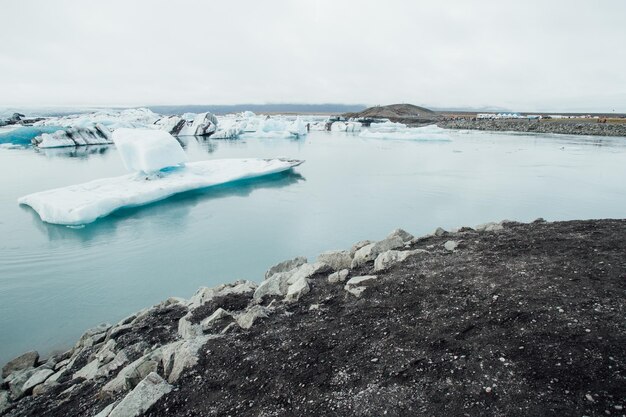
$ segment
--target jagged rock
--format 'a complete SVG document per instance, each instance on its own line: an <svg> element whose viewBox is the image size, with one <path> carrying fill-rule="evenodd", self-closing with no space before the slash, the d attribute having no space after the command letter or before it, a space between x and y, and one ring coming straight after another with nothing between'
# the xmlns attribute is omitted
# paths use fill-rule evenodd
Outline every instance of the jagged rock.
<svg viewBox="0 0 626 417"><path fill-rule="evenodd" d="M69 371L66 367L63 367L59 369L54 373L46 380L44 384L51 384L56 383L61 376L62 376Z"/></svg>
<svg viewBox="0 0 626 417"><path fill-rule="evenodd" d="M370 244L375 243L375 242L368 240L362 240L364 241L360 241L353 245L350 250L350 254L351 258L353 258L356 252L360 249Z"/></svg>
<svg viewBox="0 0 626 417"><path fill-rule="evenodd" d="M408 258L408 257L422 253L426 253L427 251L420 249L405 251L390 250L379 254L375 260L374 265L374 271L379 271L384 270L398 263L402 262Z"/></svg>
<svg viewBox="0 0 626 417"><path fill-rule="evenodd" d="M125 367L118 374L115 378L110 381L102 388L102 393L111 395L126 390L132 389L138 381L142 379L149 373L156 370L163 357L161 349L156 349L155 351L148 353Z"/></svg>
<svg viewBox="0 0 626 417"><path fill-rule="evenodd" d="M286 295L285 300L289 302L294 302L299 300L301 296L309 292L310 290L308 279L303 277L300 277L288 287Z"/></svg>
<svg viewBox="0 0 626 417"><path fill-rule="evenodd" d="M48 377L54 373L54 371L47 369L39 369L23 384L22 390L26 393L36 386L45 382Z"/></svg>
<svg viewBox="0 0 626 417"><path fill-rule="evenodd" d="M329 252L324 252L318 256L317 261L329 265L333 270L337 271L343 269L349 268L352 261L352 257L349 251L327 251Z"/></svg>
<svg viewBox="0 0 626 417"><path fill-rule="evenodd" d="M344 289L359 298L364 290L365 292L366 286L362 284L372 280L377 279L377 276L373 275L367 275L365 276L358 276L354 277L349 280L344 287Z"/></svg>
<svg viewBox="0 0 626 417"><path fill-rule="evenodd" d="M69 357L68 359L65 359L59 362L55 365L54 370L57 371L62 368L65 368L70 361Z"/></svg>
<svg viewBox="0 0 626 417"><path fill-rule="evenodd" d="M118 405L113 408L108 417L133 417L142 415L155 403L163 396L171 391L172 387L155 372L151 372L128 394L122 399Z"/></svg>
<svg viewBox="0 0 626 417"><path fill-rule="evenodd" d="M193 324L191 321L192 313L187 313L186 315L179 319L178 326L178 334L181 338L186 339L191 339L196 337L202 335L202 326L198 324Z"/></svg>
<svg viewBox="0 0 626 417"><path fill-rule="evenodd" d="M61 385L57 382L51 382L49 383L46 379L45 383L38 385L33 388L32 395L34 396L38 396L44 394L49 391L56 386Z"/></svg>
<svg viewBox="0 0 626 417"><path fill-rule="evenodd" d="M73 374L72 379L80 378L84 378L85 380L89 380L93 379L96 375L100 365L99 360L95 359Z"/></svg>
<svg viewBox="0 0 626 417"><path fill-rule="evenodd" d="M107 335L104 342L108 342L108 340L115 339L120 336L133 330L133 325L138 318L137 316L133 321L133 322L127 324L121 325L117 325L110 330Z"/></svg>
<svg viewBox="0 0 626 417"><path fill-rule="evenodd" d="M7 379L12 398L16 400L22 397L27 391L23 389L26 383L35 372L38 372L34 368L30 368L12 372L8 379Z"/></svg>
<svg viewBox="0 0 626 417"><path fill-rule="evenodd" d="M128 358L124 350L122 350L116 354L113 360L112 360L103 366L99 367L96 377L106 377L124 365L128 362Z"/></svg>
<svg viewBox="0 0 626 417"><path fill-rule="evenodd" d="M4 412L9 406L10 405L9 398L9 392L7 391L0 391L0 414Z"/></svg>
<svg viewBox="0 0 626 417"><path fill-rule="evenodd" d="M233 294L246 294L250 293L250 296L256 290L257 284L251 281L241 280L233 283L220 285L212 288L202 287L196 291L187 304L187 307L191 310L201 306L215 298Z"/></svg>
<svg viewBox="0 0 626 417"><path fill-rule="evenodd" d="M119 403L119 401L115 401L107 406L103 409L97 414L93 417L108 417L112 411Z"/></svg>
<svg viewBox="0 0 626 417"><path fill-rule="evenodd" d="M349 274L349 269L343 269L341 270L333 273L328 276L328 281L331 283L337 283L345 281L347 277Z"/></svg>
<svg viewBox="0 0 626 417"><path fill-rule="evenodd" d="M205 336L200 336L194 339L175 342L162 347L162 359L164 374L170 383L177 381L184 370L197 364L198 360L198 352L206 343L210 339L221 337L216 335L207 335Z"/></svg>
<svg viewBox="0 0 626 417"><path fill-rule="evenodd" d="M264 297L273 295L282 296L286 296L289 286L302 278L308 278L319 273L321 273L331 270L329 265L319 262L312 263L314 264L305 263L296 268L286 272L277 272L260 284L255 291L254 295L254 299L260 300Z"/></svg>
<svg viewBox="0 0 626 417"><path fill-rule="evenodd" d="M449 251L453 251L457 248L459 244L457 241L449 240L450 241L446 241L444 245L444 248Z"/></svg>
<svg viewBox="0 0 626 417"><path fill-rule="evenodd" d="M386 239L391 239L395 237L399 237L405 244L411 241L414 237L413 235L409 233L402 229L399 228L394 230L388 235Z"/></svg>
<svg viewBox="0 0 626 417"><path fill-rule="evenodd" d="M393 236L380 241L369 244L357 250L352 261L351 267L354 269L366 263L366 262L374 260L380 253L387 251L404 247L404 241L398 236Z"/></svg>
<svg viewBox="0 0 626 417"><path fill-rule="evenodd" d="M249 329L254 323L257 319L262 318L268 318L269 309L266 307L258 305L254 305L241 314L236 317L237 324L244 329Z"/></svg>
<svg viewBox="0 0 626 417"><path fill-rule="evenodd" d="M433 233L434 236L442 236L449 232L440 227L437 227L437 228Z"/></svg>
<svg viewBox="0 0 626 417"><path fill-rule="evenodd" d="M115 351L116 343L114 339L109 339L92 357L93 359L97 359L100 363L101 366L106 364L113 360L116 354Z"/></svg>
<svg viewBox="0 0 626 417"><path fill-rule="evenodd" d="M499 231L504 229L503 225L500 223L493 222L489 222L477 226L476 225L475 230L479 232L484 232Z"/></svg>
<svg viewBox="0 0 626 417"><path fill-rule="evenodd" d="M39 354L35 351L29 351L13 359L6 364L2 369L2 377L5 378L10 374L14 372L34 367L39 359Z"/></svg>
<svg viewBox="0 0 626 417"><path fill-rule="evenodd" d="M306 257L296 257L296 258L289 260L284 261L277 264L271 267L265 274L265 279L269 278L273 275L277 273L290 271L308 262Z"/></svg>
<svg viewBox="0 0 626 417"><path fill-rule="evenodd" d="M232 318L232 314L222 308L218 308L215 312L205 319L200 323L202 330L206 331L212 327L215 323L225 318Z"/></svg>

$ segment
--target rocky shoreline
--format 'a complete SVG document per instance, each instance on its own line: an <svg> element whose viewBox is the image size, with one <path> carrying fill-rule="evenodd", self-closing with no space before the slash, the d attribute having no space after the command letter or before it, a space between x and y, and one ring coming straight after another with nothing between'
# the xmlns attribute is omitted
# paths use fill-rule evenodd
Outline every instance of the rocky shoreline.
<svg viewBox="0 0 626 417"><path fill-rule="evenodd" d="M517 132L558 134L577 135L626 137L626 123L607 123L588 122L541 120L515 119L497 119L493 120L489 119L480 120L468 119L447 119L436 122L439 127L448 129Z"/></svg>
<svg viewBox="0 0 626 417"><path fill-rule="evenodd" d="M303 415L356 416L476 415L511 416L544 415L626 415L626 326L626 220L596 220L547 223L539 219L529 224L506 221L448 231L439 228L431 235L416 238L399 228L379 242L362 241L347 250L322 253L314 263L299 257L271 267L261 284L244 281L198 290L190 299L172 298L136 313L114 325L104 324L87 331L70 351L43 360L36 352L25 353L1 368L0 415L13 416L279 416Z"/></svg>

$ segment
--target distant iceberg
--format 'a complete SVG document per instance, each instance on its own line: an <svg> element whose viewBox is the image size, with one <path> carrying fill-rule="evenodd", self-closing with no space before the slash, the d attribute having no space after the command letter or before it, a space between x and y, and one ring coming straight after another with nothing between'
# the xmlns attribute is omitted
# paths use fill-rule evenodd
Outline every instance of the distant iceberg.
<svg viewBox="0 0 626 417"><path fill-rule="evenodd" d="M112 144L111 133L108 128L98 123L91 127L72 127L58 130L52 133L44 133L32 139L32 144L41 148L65 147L72 146L95 145Z"/></svg>
<svg viewBox="0 0 626 417"><path fill-rule="evenodd" d="M397 123L392 124L387 124L383 127L379 126L373 128L363 130L359 135L359 137L367 138L382 139L411 140L438 141L449 141L451 140L446 130L435 125L424 126L424 127L409 128L404 125Z"/></svg>
<svg viewBox="0 0 626 417"><path fill-rule="evenodd" d="M20 198L18 202L32 207L44 222L67 225L77 225L90 223L120 208L139 206L160 200L179 193L245 179L269 175L288 170L302 163L298 160L270 159L227 159L185 163L186 155L177 140L165 131L145 129L118 129L113 134L113 139L126 168L136 173L116 177L100 179L81 184L35 193Z"/></svg>

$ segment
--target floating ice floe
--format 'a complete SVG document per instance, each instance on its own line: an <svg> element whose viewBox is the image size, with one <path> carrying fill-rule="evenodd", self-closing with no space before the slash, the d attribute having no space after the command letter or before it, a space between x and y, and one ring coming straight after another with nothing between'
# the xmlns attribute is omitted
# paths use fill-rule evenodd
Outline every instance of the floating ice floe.
<svg viewBox="0 0 626 417"><path fill-rule="evenodd" d="M102 111L80 114L76 114L59 117L52 117L35 123L34 126L50 126L73 127L79 127L90 128L97 124L101 124L110 130L114 130L118 128L140 128L153 124L162 117L146 108L138 108L134 109L127 109L118 111L112 110Z"/></svg>
<svg viewBox="0 0 626 417"><path fill-rule="evenodd" d="M32 144L41 148L64 147L73 146L112 144L111 133L108 128L98 123L91 127L72 127L56 131L52 133L44 133L32 139Z"/></svg>
<svg viewBox="0 0 626 417"><path fill-rule="evenodd" d="M364 129L359 135L359 137L367 138L382 139L411 140L438 141L449 141L451 140L446 130L435 125L413 128L408 128L404 125L398 124L406 127L396 127L394 131L389 124L380 130Z"/></svg>
<svg viewBox="0 0 626 417"><path fill-rule="evenodd" d="M32 207L44 222L66 225L78 225L90 223L120 208L139 206L158 201L179 193L240 180L264 176L289 170L303 162L298 160L272 159L229 159L202 161L183 164L186 158L184 152L176 140L166 132L155 130L119 129L114 132L113 137L126 167L139 172L117 177L100 179L81 184L35 193L20 198L18 202Z"/></svg>
<svg viewBox="0 0 626 417"><path fill-rule="evenodd" d="M330 130L334 132L357 132L361 130L362 124L363 123L350 121L347 122L339 121L331 123Z"/></svg>
<svg viewBox="0 0 626 417"><path fill-rule="evenodd" d="M156 127L169 133L175 136L208 136L212 134L217 130L218 122L216 116L209 112L205 112L200 114L186 113L181 116L175 116L163 117L154 123Z"/></svg>

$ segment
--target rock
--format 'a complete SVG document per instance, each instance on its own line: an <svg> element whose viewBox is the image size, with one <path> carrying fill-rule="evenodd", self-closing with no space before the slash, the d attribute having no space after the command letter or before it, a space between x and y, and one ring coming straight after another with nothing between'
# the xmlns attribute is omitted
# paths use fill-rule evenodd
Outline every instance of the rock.
<svg viewBox="0 0 626 417"><path fill-rule="evenodd" d="M149 373L155 371L158 367L158 363L161 362L163 357L161 349L156 349L155 351L148 353L125 367L119 372L117 376L110 381L102 388L102 393L112 395L132 388Z"/></svg>
<svg viewBox="0 0 626 417"><path fill-rule="evenodd" d="M35 372L38 372L34 368L30 368L13 372L7 380L8 381L9 389L14 400L21 398L25 393L26 395L26 390L24 390L24 386L26 383Z"/></svg>
<svg viewBox="0 0 626 417"><path fill-rule="evenodd" d="M343 269L341 270L333 273L328 276L328 281L331 283L337 283L345 281L347 277L349 274L349 269Z"/></svg>
<svg viewBox="0 0 626 417"><path fill-rule="evenodd" d="M200 324L203 331L207 330L214 326L214 324L223 319L228 318L232 319L232 314L222 308L218 308L215 312L208 317L203 320Z"/></svg>
<svg viewBox="0 0 626 417"><path fill-rule="evenodd" d="M360 249L372 243L376 243L375 242L368 240L362 240L364 241L360 241L353 245L350 250L350 254L351 258L353 258L356 252Z"/></svg>
<svg viewBox="0 0 626 417"><path fill-rule="evenodd" d="M405 251L389 250L378 255L374 263L374 271L381 271L386 269L407 259L408 257L422 253L427 253L427 251L420 249L415 249L417 250Z"/></svg>
<svg viewBox="0 0 626 417"><path fill-rule="evenodd" d="M2 377L5 378L10 374L14 372L34 367L39 359L39 354L35 351L29 351L13 359L6 364L2 369Z"/></svg>
<svg viewBox="0 0 626 417"><path fill-rule="evenodd" d="M58 379L69 371L67 369L66 367L62 367L54 373L46 380L44 384L50 384L57 383Z"/></svg>
<svg viewBox="0 0 626 417"><path fill-rule="evenodd" d="M118 405L113 408L108 417L133 417L142 415L155 403L163 396L171 391L172 387L155 372L151 372L128 394L122 399Z"/></svg>
<svg viewBox="0 0 626 417"><path fill-rule="evenodd" d="M10 404L9 399L9 392L7 391L0 391L0 414L1 414L8 408Z"/></svg>
<svg viewBox="0 0 626 417"><path fill-rule="evenodd" d="M195 366L198 361L198 351L211 339L221 337L216 335L199 336L196 339L174 342L162 348L162 359L164 374L170 383L177 381L185 369Z"/></svg>
<svg viewBox="0 0 626 417"><path fill-rule="evenodd" d="M47 369L40 369L35 372L25 383L22 388L25 393L27 392L36 386L45 382L47 378L54 374L54 371Z"/></svg>
<svg viewBox="0 0 626 417"><path fill-rule="evenodd" d="M188 313L180 319L178 323L178 334L181 338L186 339L191 339L196 337L202 335L203 331L202 330L202 326L198 324L193 324L190 320L192 316L191 313Z"/></svg>
<svg viewBox="0 0 626 417"><path fill-rule="evenodd" d="M108 377L112 373L124 365L128 362L128 358L124 350L122 350L116 354L113 360L112 360L103 366L100 367L97 372L96 377Z"/></svg>
<svg viewBox="0 0 626 417"><path fill-rule="evenodd" d="M99 361L101 366L108 363L114 359L116 354L115 352L116 344L115 340L109 339L100 349L97 353L92 356Z"/></svg>
<svg viewBox="0 0 626 417"><path fill-rule="evenodd" d="M483 224L482 224L475 227L475 230L479 232L484 232L499 231L504 229L503 225L500 223L491 222Z"/></svg>
<svg viewBox="0 0 626 417"><path fill-rule="evenodd" d="M65 359L59 362L55 365L54 370L57 371L61 369L66 367L69 363L70 361L69 357L68 359Z"/></svg>
<svg viewBox="0 0 626 417"><path fill-rule="evenodd" d="M119 401L115 401L107 406L97 414L93 417L108 417L112 411L119 403Z"/></svg>
<svg viewBox="0 0 626 417"><path fill-rule="evenodd" d="M241 314L236 317L237 324L243 329L247 329L251 328L255 321L260 318L268 318L269 309L263 306L258 305L254 305Z"/></svg>
<svg viewBox="0 0 626 417"><path fill-rule="evenodd" d="M308 279L303 277L300 277L293 283L289 286L286 295L285 300L289 302L294 302L299 300L301 296L309 292L310 290Z"/></svg>
<svg viewBox="0 0 626 417"><path fill-rule="evenodd" d="M296 257L296 258L289 260L284 261L277 264L271 267L265 274L265 279L269 278L273 275L277 273L283 272L287 272L300 266L308 262L306 257Z"/></svg>
<svg viewBox="0 0 626 417"><path fill-rule="evenodd" d="M343 269L349 268L352 261L352 257L349 251L327 251L329 252L324 252L318 256L317 261L329 265L333 270L337 271Z"/></svg>
<svg viewBox="0 0 626 417"><path fill-rule="evenodd" d="M99 360L95 359L73 374L72 379L80 378L84 378L86 380L90 380L95 377L100 366Z"/></svg>
<svg viewBox="0 0 626 417"><path fill-rule="evenodd" d="M446 241L444 245L444 248L449 251L453 251L457 248L459 244L457 241L449 240L450 241Z"/></svg>
<svg viewBox="0 0 626 417"><path fill-rule="evenodd" d="M133 330L133 325L143 316L136 316L131 323L121 325L117 325L111 329L108 333L105 339L105 343L109 340L114 339Z"/></svg>
<svg viewBox="0 0 626 417"><path fill-rule="evenodd" d="M391 239L395 237L399 237L405 244L411 241L414 237L413 235L409 233L402 229L399 228L394 230L387 236L386 240Z"/></svg>
<svg viewBox="0 0 626 417"><path fill-rule="evenodd" d="M387 251L404 247L404 242L399 236L392 236L381 241L369 244L356 251L351 266L354 269L366 263L366 262L374 260L380 253Z"/></svg>
<svg viewBox="0 0 626 417"><path fill-rule="evenodd" d="M286 272L279 272L274 274L259 285L254 294L254 299L260 300L264 297L273 295L284 296L287 294L289 286L303 278L309 278L317 274L325 272L330 270L330 266L320 262L316 262L312 264L305 263L296 268Z"/></svg>
<svg viewBox="0 0 626 417"><path fill-rule="evenodd" d="M51 382L49 383L47 379L46 382L42 384L38 385L33 388L32 395L35 396L43 395L44 394L60 384L57 382Z"/></svg>
<svg viewBox="0 0 626 417"><path fill-rule="evenodd" d="M437 227L437 228L433 233L434 236L442 236L448 233L447 231L440 227Z"/></svg>
<svg viewBox="0 0 626 417"><path fill-rule="evenodd" d="M257 288L257 284L251 281L243 281L237 281L233 283L220 285L212 288L202 287L193 295L187 304L188 308L191 310L203 305L211 300L215 298L233 294L252 294Z"/></svg>
<svg viewBox="0 0 626 417"><path fill-rule="evenodd" d="M345 290L351 293L357 297L360 297L362 293L367 288L362 284L369 281L377 279L377 276L373 275L368 275L364 276L357 276L352 278L348 281L344 287Z"/></svg>

